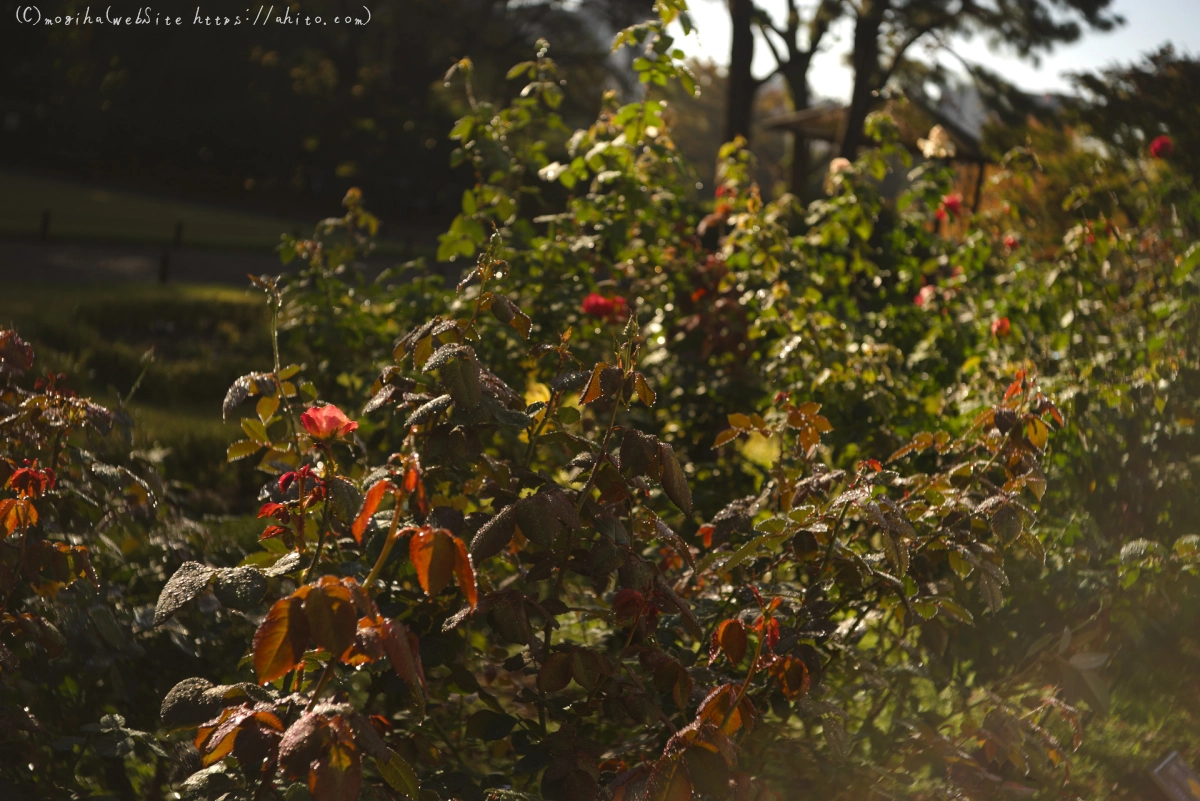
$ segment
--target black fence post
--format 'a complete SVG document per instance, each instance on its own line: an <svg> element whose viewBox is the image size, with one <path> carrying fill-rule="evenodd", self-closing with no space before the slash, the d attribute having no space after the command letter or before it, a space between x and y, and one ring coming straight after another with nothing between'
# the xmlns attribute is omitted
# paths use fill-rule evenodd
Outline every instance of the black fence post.
<svg viewBox="0 0 1200 801"><path fill-rule="evenodd" d="M41 220L40 235L40 240L44 242L48 241L49 235L51 214L49 208L43 211Z"/></svg>

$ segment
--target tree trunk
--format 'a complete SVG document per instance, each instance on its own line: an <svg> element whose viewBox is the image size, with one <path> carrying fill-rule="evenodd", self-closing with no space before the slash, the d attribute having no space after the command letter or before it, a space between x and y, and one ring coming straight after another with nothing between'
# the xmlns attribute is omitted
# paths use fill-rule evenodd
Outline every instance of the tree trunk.
<svg viewBox="0 0 1200 801"><path fill-rule="evenodd" d="M873 103L879 69L879 34L887 4L886 0L867 0L867 6L855 21L854 48L852 59L855 77L850 106L847 111L840 155L854 161L863 136L863 125Z"/></svg>
<svg viewBox="0 0 1200 801"><path fill-rule="evenodd" d="M752 76L752 66L754 45L752 25L753 15L753 0L728 0L732 26L732 44L728 80L728 87L725 141L731 141L740 134L749 142L754 96L758 85Z"/></svg>
<svg viewBox="0 0 1200 801"><path fill-rule="evenodd" d="M806 190L808 177L811 169L809 143L799 130L793 130L792 135L792 159L789 184L792 193L802 200L806 200ZM809 86L807 82L807 74L812 57L794 56L783 73L791 95L794 111L799 112L808 109L810 105Z"/></svg>

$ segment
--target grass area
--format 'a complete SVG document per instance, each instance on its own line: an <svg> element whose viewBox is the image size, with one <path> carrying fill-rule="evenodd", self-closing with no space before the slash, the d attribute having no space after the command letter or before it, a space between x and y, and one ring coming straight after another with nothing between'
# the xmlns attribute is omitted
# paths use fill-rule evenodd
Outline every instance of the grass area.
<svg viewBox="0 0 1200 801"><path fill-rule="evenodd" d="M146 373L128 409L135 423L134 440L136 448L162 449L165 471L197 511L218 513L246 509L264 478L247 463L226 466L224 458L228 444L241 436L237 422L222 422L220 404L229 385L239 376L268 365L271 352L267 309L258 293L234 288L178 285L124 285L61 289L45 285L10 286L0 299L0 326L13 326L36 348L37 370L67 373L68 386L111 407L128 394L145 367ZM148 366L143 359L152 352Z"/></svg>
<svg viewBox="0 0 1200 801"><path fill-rule="evenodd" d="M298 220L251 214L236 210L100 188L67 180L0 172L0 236L35 237L40 235L44 213L49 211L49 236L50 240L143 244L166 244L174 241L177 223L183 222L182 243L188 247L269 251L275 248L283 233L311 234L316 220ZM411 254L403 243L385 239L378 242L376 252L382 256L432 255L432 248L417 248Z"/></svg>
<svg viewBox="0 0 1200 801"><path fill-rule="evenodd" d="M50 212L50 238L58 240L110 241L159 244L173 242L177 222L183 222L183 241L185 245L220 248L270 250L278 243L281 232L310 230L312 222L276 218L98 188L59 179L0 173L0 235L35 236L41 231L43 212Z"/></svg>

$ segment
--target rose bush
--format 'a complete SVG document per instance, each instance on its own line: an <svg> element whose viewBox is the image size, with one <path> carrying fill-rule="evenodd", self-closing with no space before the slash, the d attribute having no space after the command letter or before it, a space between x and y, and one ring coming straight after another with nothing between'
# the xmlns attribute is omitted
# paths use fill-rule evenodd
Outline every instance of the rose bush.
<svg viewBox="0 0 1200 801"><path fill-rule="evenodd" d="M307 239L284 238L285 277L254 279L272 309L273 352L229 389L222 412L244 415L229 461L252 460L266 477L250 536L220 538L173 512L171 487L135 454L109 469L82 438L109 414L65 392L58 379L24 388L33 356L13 333L1 340L6 388L5 565L61 552L65 571L49 585L32 567L5 568L3 712L22 723L4 736L3 779L54 798L101 789L127 797L523 799L1135 797L1136 787L1092 756L1093 734L1123 719L1149 652L1189 665L1185 638L1197 619L1196 454L1198 196L1184 177L1063 149L1054 159L1090 163L1089 182L1056 197L1073 221L1056 231L1033 213L1072 168L1044 174L1045 153L1011 151L981 213L966 209L944 164L911 165L885 115L868 121L875 148L831 170L827 196L803 208L790 195L767 201L749 178L752 157L740 141L724 147L712 201L703 200L671 140L668 111L654 93L627 105L608 94L595 125L572 133L561 128L555 67L545 46L510 74L529 83L507 107L468 96L456 158L479 179L442 241L442 255L475 262L453 289L415 263L370 278L356 266L378 226L357 191ZM664 30L681 8L664 3L660 20L621 33L647 86L687 77ZM886 198L880 181L896 164L910 170L904 193ZM62 650L47 627L70 619Z"/></svg>

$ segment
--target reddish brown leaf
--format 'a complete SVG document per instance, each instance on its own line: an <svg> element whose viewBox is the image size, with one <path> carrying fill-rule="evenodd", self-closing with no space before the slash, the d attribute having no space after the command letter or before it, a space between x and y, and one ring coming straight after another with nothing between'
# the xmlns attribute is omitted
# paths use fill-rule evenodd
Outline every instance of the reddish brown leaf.
<svg viewBox="0 0 1200 801"><path fill-rule="evenodd" d="M410 559L416 570L420 584L428 596L433 597L448 585L455 568L456 549L447 534L425 527L414 532L410 540Z"/></svg>
<svg viewBox="0 0 1200 801"><path fill-rule="evenodd" d="M809 672L805 663L800 659L790 656L785 656L772 663L769 669L770 675L777 680L784 695L789 699L794 699L807 694L810 684Z"/></svg>
<svg viewBox="0 0 1200 801"><path fill-rule="evenodd" d="M544 693L552 693L560 691L568 685L571 679L571 654L567 652L557 652L551 654L539 671L537 680L538 688Z"/></svg>
<svg viewBox="0 0 1200 801"><path fill-rule="evenodd" d="M653 406L656 400L656 394L650 386L644 376L640 373L635 373L635 389L640 401L646 406Z"/></svg>
<svg viewBox="0 0 1200 801"><path fill-rule="evenodd" d="M259 683L264 685L283 676L300 663L308 642L307 622L303 610L303 601L294 595L280 599L275 603L255 634L253 645L253 661Z"/></svg>
<svg viewBox="0 0 1200 801"><path fill-rule="evenodd" d="M724 653L735 667L741 662L745 655L747 648L747 635L745 627L741 620L735 619L728 619L721 622L713 633L710 646L710 664L716 661L720 653Z"/></svg>
<svg viewBox="0 0 1200 801"><path fill-rule="evenodd" d="M308 787L315 801L357 801L361 790L362 780L360 754L351 742L336 741L331 743L314 764L309 772Z"/></svg>
<svg viewBox="0 0 1200 801"><path fill-rule="evenodd" d="M460 589L463 593L471 609L474 610L478 604L478 597L474 567L464 542L458 537L450 536L455 549L454 566L454 573Z"/></svg>
<svg viewBox="0 0 1200 801"><path fill-rule="evenodd" d="M396 489L389 480L383 480L374 484L367 492L362 506L352 526L351 531L357 542L361 545L363 535L372 517L378 508L385 494L390 490Z"/></svg>
<svg viewBox="0 0 1200 801"><path fill-rule="evenodd" d="M245 720L253 715L253 709L247 706L235 708L226 708L218 719L199 728L195 745L204 754L202 765L207 767L221 760L233 750L239 730Z"/></svg>
<svg viewBox="0 0 1200 801"><path fill-rule="evenodd" d="M682 753L668 758L661 759L654 767L647 782L644 797L648 801L689 801L692 797L692 785L682 755Z"/></svg>
<svg viewBox="0 0 1200 801"><path fill-rule="evenodd" d="M354 643L357 626L355 609L348 589L332 580L327 583L323 580L324 585L314 588L303 601L303 605L309 634L314 643L339 659L345 656Z"/></svg>
<svg viewBox="0 0 1200 801"><path fill-rule="evenodd" d="M643 594L633 589L626 588L617 592L613 601L613 609L615 621L619 624L634 622L645 601Z"/></svg>
<svg viewBox="0 0 1200 801"><path fill-rule="evenodd" d="M711 692L700 705L697 714L697 721L711 721L727 735L731 735L743 727L751 729L754 719L754 708L748 698L744 696L730 715L730 710L734 700L738 694L738 685L727 684L719 687Z"/></svg>
<svg viewBox="0 0 1200 801"><path fill-rule="evenodd" d="M604 362L599 362L595 366L591 376L581 393L580 400L582 404L590 403L600 397L602 393L601 376L604 370L610 366Z"/></svg>
<svg viewBox="0 0 1200 801"><path fill-rule="evenodd" d="M409 633L402 623L380 618L379 627L382 634L383 647L396 673L404 680L417 703L420 714L423 718L425 706L425 681L419 655L419 649L414 636Z"/></svg>
<svg viewBox="0 0 1200 801"><path fill-rule="evenodd" d="M285 777L294 780L306 778L312 762L319 756L331 736L328 727L328 721L325 716L313 713L306 713L288 728L279 744L278 755L279 763Z"/></svg>
<svg viewBox="0 0 1200 801"><path fill-rule="evenodd" d="M24 498L0 500L0 524L5 530L6 536L11 534L18 528L26 528L36 524L39 518L36 508L30 500Z"/></svg>

